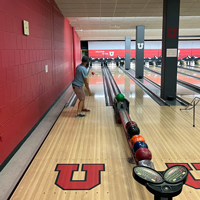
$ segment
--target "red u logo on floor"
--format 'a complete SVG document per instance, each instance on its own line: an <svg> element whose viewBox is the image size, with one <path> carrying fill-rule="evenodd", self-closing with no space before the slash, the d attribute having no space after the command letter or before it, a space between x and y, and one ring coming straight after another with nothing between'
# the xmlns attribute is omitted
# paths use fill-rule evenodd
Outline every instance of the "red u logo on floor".
<svg viewBox="0 0 200 200"><path fill-rule="evenodd" d="M82 166L81 171L85 171L85 180L73 180L73 175L74 171L78 171L79 167L79 164L58 164L56 167L55 171L59 171L55 184L59 187L64 190L90 190L95 187L101 184L101 171L105 171L105 164L82 164Z"/></svg>

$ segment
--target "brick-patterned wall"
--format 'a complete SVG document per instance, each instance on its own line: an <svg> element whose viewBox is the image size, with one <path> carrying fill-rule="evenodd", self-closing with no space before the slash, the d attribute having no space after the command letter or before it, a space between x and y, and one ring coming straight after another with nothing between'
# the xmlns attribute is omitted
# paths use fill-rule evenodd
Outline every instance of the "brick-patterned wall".
<svg viewBox="0 0 200 200"><path fill-rule="evenodd" d="M9 155L54 102L72 81L74 75L73 58L73 35L72 28L67 19L63 17L53 0L0 0L0 165ZM29 20L30 36L23 36L22 20ZM48 73L45 72L45 65L48 65Z"/></svg>

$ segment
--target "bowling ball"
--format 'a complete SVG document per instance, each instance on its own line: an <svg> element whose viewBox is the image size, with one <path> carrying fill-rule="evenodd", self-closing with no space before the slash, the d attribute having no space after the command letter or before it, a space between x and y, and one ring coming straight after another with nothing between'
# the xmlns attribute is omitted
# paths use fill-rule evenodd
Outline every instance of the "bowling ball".
<svg viewBox="0 0 200 200"><path fill-rule="evenodd" d="M120 93L118 95L117 93L116 99L119 101L123 101L124 99L124 95Z"/></svg>
<svg viewBox="0 0 200 200"><path fill-rule="evenodd" d="M137 162L141 161L142 160L151 160L152 159L152 155L150 151L148 150L150 149L145 148L141 148L137 150L135 154L135 158Z"/></svg>
<svg viewBox="0 0 200 200"><path fill-rule="evenodd" d="M141 141L139 141L135 143L133 147L134 152L136 152L138 149L143 148L147 148L148 150L148 146L145 142Z"/></svg>
<svg viewBox="0 0 200 200"><path fill-rule="evenodd" d="M126 126L126 130L132 125L137 126L137 124L133 121L129 121L127 122L125 128Z"/></svg>
<svg viewBox="0 0 200 200"><path fill-rule="evenodd" d="M138 126L132 125L128 127L130 128L127 129L127 133L129 136L129 138L131 138L135 135L139 135L140 133L140 128L139 130Z"/></svg>
<svg viewBox="0 0 200 200"><path fill-rule="evenodd" d="M92 72L92 76L93 75L96 73Z"/></svg>
<svg viewBox="0 0 200 200"><path fill-rule="evenodd" d="M134 135L131 139L131 145L133 146L136 142L141 141L145 142L145 139L140 135Z"/></svg>

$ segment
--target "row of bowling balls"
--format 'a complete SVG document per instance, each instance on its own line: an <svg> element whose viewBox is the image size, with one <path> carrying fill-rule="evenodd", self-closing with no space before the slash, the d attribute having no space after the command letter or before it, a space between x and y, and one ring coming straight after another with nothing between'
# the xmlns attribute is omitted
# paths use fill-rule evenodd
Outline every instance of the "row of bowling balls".
<svg viewBox="0 0 200 200"><path fill-rule="evenodd" d="M130 121L126 123L126 129L128 136L129 139L131 144L132 152L133 150L135 160L138 162L142 160L150 160L152 159L152 155L149 149L148 150L148 146L145 142L145 140L140 134L140 130L136 123L134 121Z"/></svg>

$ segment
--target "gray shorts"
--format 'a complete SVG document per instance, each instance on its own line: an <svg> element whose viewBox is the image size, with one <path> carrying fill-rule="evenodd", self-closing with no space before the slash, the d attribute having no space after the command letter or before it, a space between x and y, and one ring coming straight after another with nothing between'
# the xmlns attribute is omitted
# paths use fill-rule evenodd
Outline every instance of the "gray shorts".
<svg viewBox="0 0 200 200"><path fill-rule="evenodd" d="M85 95L83 87L84 86L80 87L72 85L74 91L78 99L81 101L85 100Z"/></svg>

